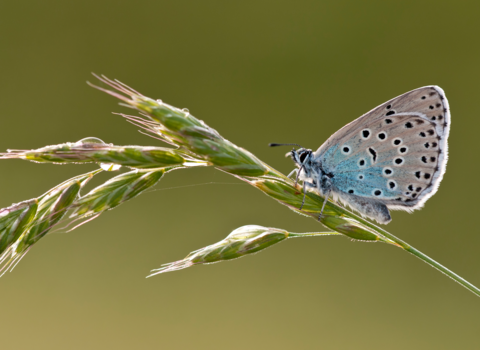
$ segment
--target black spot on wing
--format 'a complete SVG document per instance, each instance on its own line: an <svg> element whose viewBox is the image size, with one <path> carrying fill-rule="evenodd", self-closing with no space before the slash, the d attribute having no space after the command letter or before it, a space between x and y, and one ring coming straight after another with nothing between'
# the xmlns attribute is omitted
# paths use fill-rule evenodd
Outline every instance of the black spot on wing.
<svg viewBox="0 0 480 350"><path fill-rule="evenodd" d="M377 153L374 149L370 147L371 148L368 148L369 153L373 156L373 162L375 162L377 158Z"/></svg>

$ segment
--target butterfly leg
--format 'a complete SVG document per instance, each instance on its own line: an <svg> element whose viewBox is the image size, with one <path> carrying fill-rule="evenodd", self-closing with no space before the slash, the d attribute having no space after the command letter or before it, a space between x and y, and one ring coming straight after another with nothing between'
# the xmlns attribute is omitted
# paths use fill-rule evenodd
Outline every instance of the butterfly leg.
<svg viewBox="0 0 480 350"><path fill-rule="evenodd" d="M324 201L322 206L321 211L318 217L319 222L321 218L322 217L325 206L328 201L329 196L332 190L332 187L331 176L325 174L321 176L321 181L319 181L319 192L324 194Z"/></svg>
<svg viewBox="0 0 480 350"><path fill-rule="evenodd" d="M324 198L324 201L322 206L321 211L318 217L318 220L319 222L323 214L323 211L327 202L328 202L328 198L330 194L330 190L329 192L327 192Z"/></svg>
<svg viewBox="0 0 480 350"><path fill-rule="evenodd" d="M304 194L301 206L300 206L299 210L302 210L303 206L305 202L306 194L306 186L315 188L317 187L313 184L306 181L304 181L303 184L303 192Z"/></svg>
<svg viewBox="0 0 480 350"><path fill-rule="evenodd" d="M297 173L298 169L296 168L290 172L287 176L287 178L289 178L293 179L292 176L293 175Z"/></svg>
<svg viewBox="0 0 480 350"><path fill-rule="evenodd" d="M303 207L305 202L306 194L306 182L304 182L303 185L303 192L304 194L301 205L299 209L302 210Z"/></svg>

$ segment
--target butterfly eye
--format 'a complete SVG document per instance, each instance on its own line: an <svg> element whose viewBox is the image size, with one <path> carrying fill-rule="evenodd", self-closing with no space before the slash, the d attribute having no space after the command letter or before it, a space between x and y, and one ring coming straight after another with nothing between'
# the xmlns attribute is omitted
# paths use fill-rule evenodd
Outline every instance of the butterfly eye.
<svg viewBox="0 0 480 350"><path fill-rule="evenodd" d="M302 163L304 162L306 158L308 153L306 152L304 152L300 154L299 158L301 163Z"/></svg>

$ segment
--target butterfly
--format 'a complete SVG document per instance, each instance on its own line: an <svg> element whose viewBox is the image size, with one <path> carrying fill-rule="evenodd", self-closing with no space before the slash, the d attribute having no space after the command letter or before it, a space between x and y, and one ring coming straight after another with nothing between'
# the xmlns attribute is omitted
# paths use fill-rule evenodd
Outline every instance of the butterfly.
<svg viewBox="0 0 480 350"><path fill-rule="evenodd" d="M334 201L346 204L364 216L385 225L392 220L389 210L404 210L408 212L422 208L425 202L435 194L444 175L448 156L448 139L450 127L450 114L448 102L442 89L437 86L425 86L396 97L375 108L337 131L316 151L303 148L296 144L271 144L269 146L294 145L300 148L289 153L296 165L297 180L303 180L303 191L312 190L325 198L321 214L328 199L331 195ZM304 196L300 210L305 200Z"/></svg>

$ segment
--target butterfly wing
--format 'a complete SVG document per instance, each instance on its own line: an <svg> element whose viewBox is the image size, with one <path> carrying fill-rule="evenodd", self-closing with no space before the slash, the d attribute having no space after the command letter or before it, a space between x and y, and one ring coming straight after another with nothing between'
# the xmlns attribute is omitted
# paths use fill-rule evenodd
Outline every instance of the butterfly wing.
<svg viewBox="0 0 480 350"><path fill-rule="evenodd" d="M445 171L448 154L448 146L447 142L450 125L450 115L448 102L442 89L436 86L427 86L406 93L379 106L345 126L330 137L314 154L315 161L320 161L325 172L332 174L333 194L363 214L383 223L390 222L390 217L387 208L411 211L420 208L437 190Z"/></svg>

